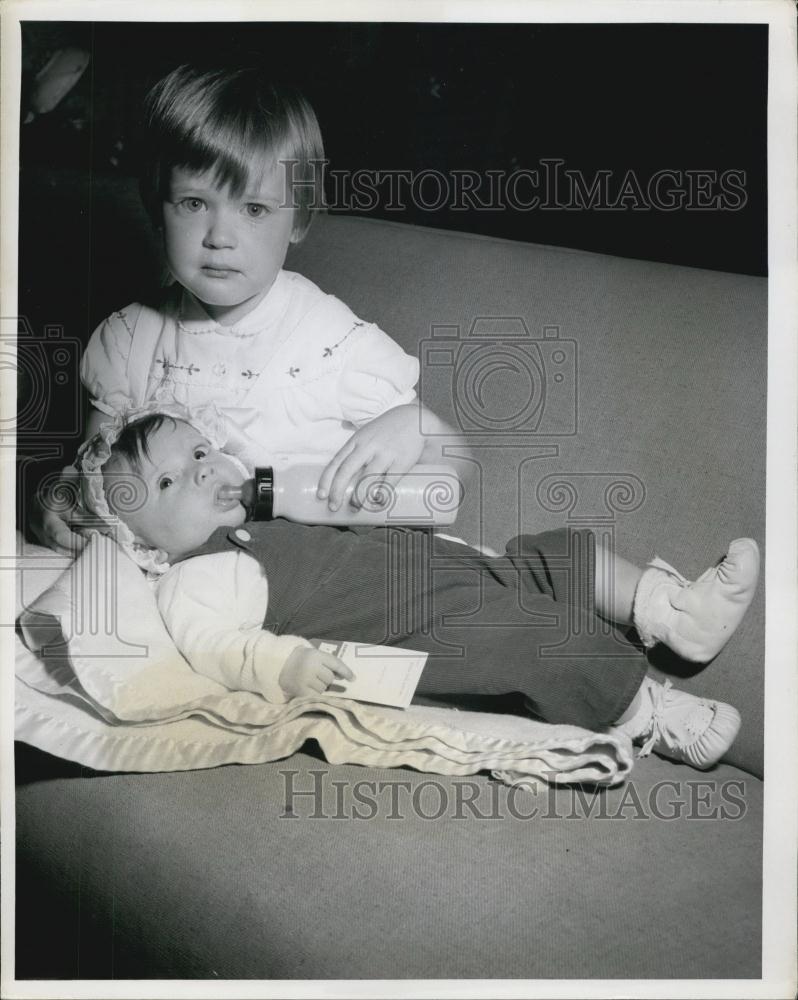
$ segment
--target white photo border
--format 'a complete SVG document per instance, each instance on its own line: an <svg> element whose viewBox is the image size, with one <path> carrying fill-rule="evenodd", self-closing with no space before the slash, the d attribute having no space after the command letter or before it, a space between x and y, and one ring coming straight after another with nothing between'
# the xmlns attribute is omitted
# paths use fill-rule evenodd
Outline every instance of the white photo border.
<svg viewBox="0 0 798 1000"><path fill-rule="evenodd" d="M781 998L796 995L796 779L798 759L798 680L796 672L798 597L796 474L798 463L796 376L798 369L798 297L796 236L798 177L796 167L798 82L794 4L788 0L646 0L575 2L568 0L457 0L435 3L422 0L284 0L226 3L222 0L176 0L167 4L151 0L9 1L2 6L2 119L2 184L0 188L0 316L16 316L21 20L176 21L369 21L619 23L741 23L769 25L768 121L768 308L769 312L767 497L765 748L765 808L763 898L762 980L597 980L205 981L31 981L14 979L14 772L13 755L14 677L8 669L2 671L2 730L0 787L2 791L2 997L10 997L472 997L704 997ZM8 570L6 553L14 553L14 449L0 451L1 567ZM0 419L12 420L16 404L15 381L3 370L0 388ZM13 661L13 628L1 627L0 662L7 666ZM3 587L1 623L13 623L13 588Z"/></svg>

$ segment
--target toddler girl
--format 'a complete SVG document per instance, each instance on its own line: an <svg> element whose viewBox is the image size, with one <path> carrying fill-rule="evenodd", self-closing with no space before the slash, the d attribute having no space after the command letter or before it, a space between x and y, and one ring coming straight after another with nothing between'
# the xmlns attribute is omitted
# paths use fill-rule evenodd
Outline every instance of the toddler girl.
<svg viewBox="0 0 798 1000"><path fill-rule="evenodd" d="M360 530L301 525L280 519L243 526L245 511L237 502L226 500L222 485L240 483L244 474L236 459L217 450L203 425L155 412L126 423L109 424L83 447L80 459L89 509L112 526L129 555L158 576L158 605L174 641L193 668L232 689L252 690L272 702L322 694L334 682L345 684L353 675L343 662L311 645L308 637L400 646L429 652L415 697L447 698L520 692L533 712L550 722L575 724L595 731L616 724L642 745L641 754L653 751L703 769L715 763L734 741L741 719L732 706L699 698L647 677L647 660L597 625L596 616L635 626L646 647L661 641L687 660L706 663L716 655L739 624L754 594L759 568L758 547L750 538L731 542L726 557L691 584L658 558L643 571L599 546L590 530L563 530L512 539L503 558L489 558L464 545L417 530L393 527ZM567 643L567 653L545 656L546 650ZM125 508L113 497L124 495Z"/></svg>
<svg viewBox="0 0 798 1000"><path fill-rule="evenodd" d="M82 361L81 376L92 402L86 438L111 416L153 401L216 408L228 424L228 446L251 468L266 456L279 463L279 454L313 454L328 463L319 483L319 496L337 510L349 486L361 475L402 474L420 461L437 462L441 455L441 433L451 444L456 434L426 411L423 425L436 431L428 440L420 432L422 416L415 391L419 364L375 325L360 320L341 302L300 275L282 270L289 244L302 240L321 201L322 140L315 114L299 93L275 88L255 69L204 71L182 65L158 83L147 97L145 166L141 186L143 200L161 236L173 284L156 307L134 302L108 317L91 336ZM57 512L44 510L39 534L55 547L73 548L77 540Z"/></svg>

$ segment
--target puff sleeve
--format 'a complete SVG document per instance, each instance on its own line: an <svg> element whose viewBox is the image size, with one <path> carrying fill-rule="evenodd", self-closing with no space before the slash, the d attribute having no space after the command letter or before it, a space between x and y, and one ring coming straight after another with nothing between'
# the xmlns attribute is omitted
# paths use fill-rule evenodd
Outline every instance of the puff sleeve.
<svg viewBox="0 0 798 1000"><path fill-rule="evenodd" d="M268 583L263 569L255 559L243 552L226 552L192 558L173 566L159 582L157 600L163 620L175 644L194 670L234 690L253 691L273 703L284 703L289 699L279 683L279 675L290 653L298 646L311 646L306 639L289 635L276 635L262 628L268 601Z"/></svg>
<svg viewBox="0 0 798 1000"><path fill-rule="evenodd" d="M139 304L133 304L111 315L98 326L92 335L84 351L80 371L81 379L95 407L105 413L111 415L135 405L134 395L130 381L129 364L133 334L141 307Z"/></svg>
<svg viewBox="0 0 798 1000"><path fill-rule="evenodd" d="M419 360L409 355L375 324L363 324L344 357L338 385L340 407L345 420L357 426L364 425L384 412L397 406L413 402L416 398L415 386L419 376Z"/></svg>

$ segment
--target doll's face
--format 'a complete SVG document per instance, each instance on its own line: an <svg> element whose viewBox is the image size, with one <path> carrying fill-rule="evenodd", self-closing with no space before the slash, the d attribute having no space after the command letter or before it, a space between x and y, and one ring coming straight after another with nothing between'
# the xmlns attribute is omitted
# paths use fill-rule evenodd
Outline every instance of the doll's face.
<svg viewBox="0 0 798 1000"><path fill-rule="evenodd" d="M238 501L219 498L220 487L226 484L237 485L244 481L240 469L229 457L214 449L204 437L188 423L167 418L147 439L148 454L141 454L135 467L121 456L112 456L103 468L109 507L122 518L140 543L166 550L170 560L188 553L202 545L219 526L239 526L246 518L245 510ZM126 491L125 509L114 506L114 491L118 486Z"/></svg>
<svg viewBox="0 0 798 1000"><path fill-rule="evenodd" d="M194 294L213 318L224 325L233 325L255 307L271 287L285 260L288 247L294 238L295 213L287 189L284 165L277 161L267 165L262 174L241 197L234 197L228 187L221 188L216 185L212 170L198 172L173 167L167 199L163 205L163 230L165 254L171 273L180 284Z"/></svg>

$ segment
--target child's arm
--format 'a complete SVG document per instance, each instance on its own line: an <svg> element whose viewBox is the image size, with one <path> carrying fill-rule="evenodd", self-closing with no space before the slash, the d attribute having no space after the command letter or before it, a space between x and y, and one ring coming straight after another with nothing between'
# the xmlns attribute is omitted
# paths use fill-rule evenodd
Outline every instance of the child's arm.
<svg viewBox="0 0 798 1000"><path fill-rule="evenodd" d="M473 464L467 460L468 448L462 435L447 425L420 402L417 401L392 408L356 430L327 466L320 480L318 494L323 499L328 496L331 510L340 507L348 488L364 476L386 474L401 476L418 464L448 464L453 466L464 485L473 472ZM427 429L427 433L421 433L421 426Z"/></svg>
<svg viewBox="0 0 798 1000"><path fill-rule="evenodd" d="M362 476L388 474L401 477L419 463L454 466L464 485L474 470L462 435L447 425L418 400L415 390L419 377L419 360L407 353L388 335L373 324L365 324L350 315L356 324L343 340L342 370L338 385L339 403L343 419L355 425L357 429L330 462L320 480L318 494L321 500L328 496L330 509L337 509Z"/></svg>
<svg viewBox="0 0 798 1000"><path fill-rule="evenodd" d="M186 560L171 568L159 584L158 603L162 617L177 647L195 670L231 689L252 691L275 703L284 703L292 697L323 692L336 676L351 679L351 670L335 657L317 650L306 639L289 635L277 635L262 628L268 601L268 584L259 564L245 553L228 552Z"/></svg>

